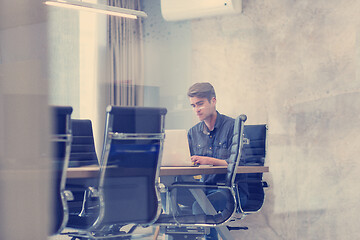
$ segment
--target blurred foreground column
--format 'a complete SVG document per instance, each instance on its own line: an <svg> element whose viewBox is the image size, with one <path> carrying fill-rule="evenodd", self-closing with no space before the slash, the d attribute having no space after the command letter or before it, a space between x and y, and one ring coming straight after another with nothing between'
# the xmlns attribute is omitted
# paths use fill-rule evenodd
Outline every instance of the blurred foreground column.
<svg viewBox="0 0 360 240"><path fill-rule="evenodd" d="M41 0L0 0L0 7L0 214L0 239L9 240L40 239L47 239L49 223L50 192L49 175L50 164L49 153L49 131L47 61L46 46L47 46L46 7Z"/></svg>

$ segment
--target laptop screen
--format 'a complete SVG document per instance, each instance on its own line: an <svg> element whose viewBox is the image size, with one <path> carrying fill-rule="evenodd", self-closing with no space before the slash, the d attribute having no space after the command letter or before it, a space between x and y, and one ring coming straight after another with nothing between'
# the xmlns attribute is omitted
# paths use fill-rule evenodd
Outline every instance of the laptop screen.
<svg viewBox="0 0 360 240"><path fill-rule="evenodd" d="M184 129L172 129L170 130L165 130L165 137L163 151L162 162L161 166L192 166L191 158L190 154L188 141L187 136L187 131Z"/></svg>

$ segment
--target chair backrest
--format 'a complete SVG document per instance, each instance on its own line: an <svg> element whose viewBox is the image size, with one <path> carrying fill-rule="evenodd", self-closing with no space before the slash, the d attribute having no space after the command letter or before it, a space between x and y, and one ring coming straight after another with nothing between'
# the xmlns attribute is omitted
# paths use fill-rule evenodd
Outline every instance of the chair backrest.
<svg viewBox="0 0 360 240"><path fill-rule="evenodd" d="M96 177L90 177L86 178L68 178L66 181L66 189L72 192L72 199L68 201L69 215L69 219L67 225L68 228L81 229L86 229L92 226L98 216L97 207L98 201L92 201L92 198L87 196L89 189L97 189L99 179ZM71 119L72 127L72 140L70 158L69 167L78 167L90 165L98 165L98 160L95 148L92 124L91 120L87 119Z"/></svg>
<svg viewBox="0 0 360 240"><path fill-rule="evenodd" d="M98 164L98 160L95 148L93 133L92 124L91 120L87 119L72 119L72 140L70 158L69 167L77 167L89 165L94 165Z"/></svg>
<svg viewBox="0 0 360 240"><path fill-rule="evenodd" d="M237 171L237 167L242 159L242 152L244 140L244 124L247 119L247 116L242 114L238 116L235 120L234 125L233 135L230 156L228 160L228 165L226 179L225 184L229 189L233 189ZM217 214L218 216L215 215L214 219L218 219L213 223L220 224L228 221L235 212L237 208L235 200L235 196L230 196L230 193L228 193L227 198L227 203L225 209L221 213ZM234 194L236 193L231 193Z"/></svg>
<svg viewBox="0 0 360 240"><path fill-rule="evenodd" d="M233 134L231 150L231 153L228 162L227 174L226 179L226 185L230 187L232 187L234 183L238 166L243 154L242 153L243 146L244 132L244 124L247 119L247 115L239 115L235 120Z"/></svg>
<svg viewBox="0 0 360 240"><path fill-rule="evenodd" d="M258 166L264 166L265 157L266 153L266 141L267 125L263 124L259 125L245 125L244 130L244 134L245 138L249 139L249 144L245 144L244 147L244 156L246 164L246 165L251 166L251 165Z"/></svg>
<svg viewBox="0 0 360 240"><path fill-rule="evenodd" d="M265 159L266 153L266 143L267 129L267 125L262 124L260 125L245 125L244 132L244 136L249 140L249 144L245 144L243 149L244 155L245 165L250 166L264 166ZM249 196L246 205L241 208L245 212L252 212L260 210L264 202L265 194L264 195L262 176L263 178L263 173L252 173L247 175L247 180Z"/></svg>
<svg viewBox="0 0 360 240"><path fill-rule="evenodd" d="M52 148L54 172L53 176L54 176L53 182L54 184L54 199L52 202L54 203L53 207L54 221L51 230L50 234L55 234L61 232L66 225L68 218L68 210L64 191L65 189L66 175L66 171L68 166L70 153L71 137L71 125L70 118L71 120L72 107L66 106L54 106L51 108L52 118Z"/></svg>
<svg viewBox="0 0 360 240"><path fill-rule="evenodd" d="M162 108L130 107L124 107L108 106L107 111L104 146L100 163L101 169L100 176L99 193L103 198L104 208L100 210L100 216L98 220L95 224L95 228L103 224L128 224L132 223L141 224L150 224L154 222L160 214L159 195L157 188L160 165L160 161L164 136L164 124L166 109Z"/></svg>

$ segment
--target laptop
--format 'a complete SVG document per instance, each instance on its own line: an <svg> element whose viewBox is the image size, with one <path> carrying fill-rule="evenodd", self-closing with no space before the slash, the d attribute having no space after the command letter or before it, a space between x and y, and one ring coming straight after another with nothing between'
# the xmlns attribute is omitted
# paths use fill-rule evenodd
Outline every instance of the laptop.
<svg viewBox="0 0 360 240"><path fill-rule="evenodd" d="M187 136L187 131L184 129L173 129L171 130L165 130L165 137L163 149L162 162L161 166L194 166L191 160L191 158L188 141Z"/></svg>

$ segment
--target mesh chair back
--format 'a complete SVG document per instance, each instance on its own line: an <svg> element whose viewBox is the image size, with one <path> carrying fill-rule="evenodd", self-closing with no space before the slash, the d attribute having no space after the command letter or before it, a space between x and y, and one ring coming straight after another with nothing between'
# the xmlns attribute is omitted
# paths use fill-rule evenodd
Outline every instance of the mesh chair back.
<svg viewBox="0 0 360 240"><path fill-rule="evenodd" d="M68 210L65 196L64 192L65 188L66 172L68 165L70 152L71 136L71 131L70 120L72 111L72 107L62 106L55 106L51 108L52 118L52 143L53 141L52 149L54 178L53 180L54 186L54 200L52 201L54 204L53 208L54 212L54 220L53 224L51 228L51 234L55 234L61 232L65 226L68 219Z"/></svg>
<svg viewBox="0 0 360 240"><path fill-rule="evenodd" d="M144 224L153 223L160 213L159 198L156 187L160 166L160 159L164 134L164 120L167 109L161 108L129 107L122 107L108 106L107 112L104 147L101 160L101 176L99 189L104 199L104 209L101 220L102 224L126 224L131 223Z"/></svg>

